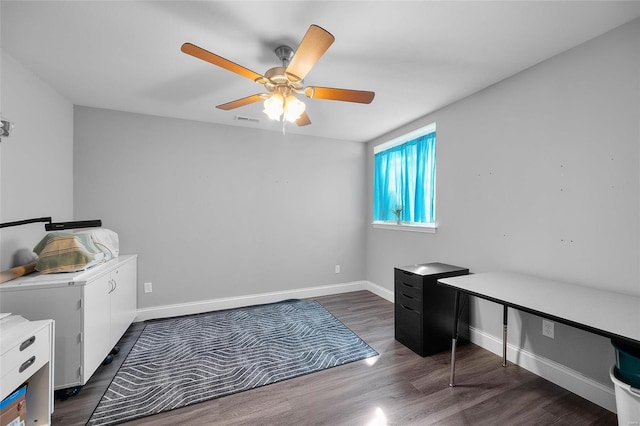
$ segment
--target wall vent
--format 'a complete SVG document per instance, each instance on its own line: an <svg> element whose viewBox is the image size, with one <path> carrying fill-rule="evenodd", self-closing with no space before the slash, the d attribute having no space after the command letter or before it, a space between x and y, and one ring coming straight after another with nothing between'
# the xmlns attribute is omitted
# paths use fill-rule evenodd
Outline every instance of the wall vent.
<svg viewBox="0 0 640 426"><path fill-rule="evenodd" d="M244 116L240 116L236 115L235 118L236 121L248 122L253 123L258 123L260 120L256 118L248 117Z"/></svg>

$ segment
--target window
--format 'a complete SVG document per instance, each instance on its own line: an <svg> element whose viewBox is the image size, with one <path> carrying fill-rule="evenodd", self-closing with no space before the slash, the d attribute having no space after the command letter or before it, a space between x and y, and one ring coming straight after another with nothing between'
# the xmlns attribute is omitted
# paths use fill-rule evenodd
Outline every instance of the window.
<svg viewBox="0 0 640 426"><path fill-rule="evenodd" d="M434 232L435 228L436 131L434 123L403 136L375 147L374 152L373 219L375 227L383 227L402 228Z"/></svg>

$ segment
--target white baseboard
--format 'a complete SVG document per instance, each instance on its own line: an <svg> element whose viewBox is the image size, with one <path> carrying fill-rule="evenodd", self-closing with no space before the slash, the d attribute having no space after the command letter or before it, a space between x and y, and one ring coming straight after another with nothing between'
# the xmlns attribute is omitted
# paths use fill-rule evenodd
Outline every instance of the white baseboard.
<svg viewBox="0 0 640 426"><path fill-rule="evenodd" d="M393 303L395 302L394 296L394 292L371 282L365 280L365 289Z"/></svg>
<svg viewBox="0 0 640 426"><path fill-rule="evenodd" d="M357 281L346 283L266 293L201 301L160 306L138 309L135 321L140 321L201 313L206 312L276 302L289 299L301 299L364 290L368 290L388 300L393 301L393 292L366 281ZM389 300L389 292L392 296Z"/></svg>
<svg viewBox="0 0 640 426"><path fill-rule="evenodd" d="M507 360L529 371L612 412L616 413L616 406L615 395L613 387L608 387L583 375L578 372L558 363L530 352L508 343L507 348ZM470 327L470 338L471 342L502 357L502 340L473 327Z"/></svg>

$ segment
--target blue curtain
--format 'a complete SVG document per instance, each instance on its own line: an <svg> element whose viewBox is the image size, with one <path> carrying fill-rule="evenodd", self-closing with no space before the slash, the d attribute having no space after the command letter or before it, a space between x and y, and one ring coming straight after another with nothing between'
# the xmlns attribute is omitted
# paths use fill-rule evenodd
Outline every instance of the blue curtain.
<svg viewBox="0 0 640 426"><path fill-rule="evenodd" d="M426 223L435 223L435 216L436 134L433 132L402 144L377 153L374 157L374 194L373 217L374 221L394 221L398 218L394 213L395 209L402 208L400 219L405 222Z"/></svg>

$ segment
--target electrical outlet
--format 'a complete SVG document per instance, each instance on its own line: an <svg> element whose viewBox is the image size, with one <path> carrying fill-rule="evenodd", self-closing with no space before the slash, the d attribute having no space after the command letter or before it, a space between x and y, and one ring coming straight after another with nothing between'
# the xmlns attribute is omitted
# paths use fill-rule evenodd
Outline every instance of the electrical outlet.
<svg viewBox="0 0 640 426"><path fill-rule="evenodd" d="M341 266L339 265L335 265L335 273L338 274L341 272Z"/></svg>
<svg viewBox="0 0 640 426"><path fill-rule="evenodd" d="M151 293L153 291L152 288L152 282L145 282L144 285L144 292L147 293Z"/></svg>
<svg viewBox="0 0 640 426"><path fill-rule="evenodd" d="M554 338L554 322L543 319L542 322L542 334L552 339Z"/></svg>

